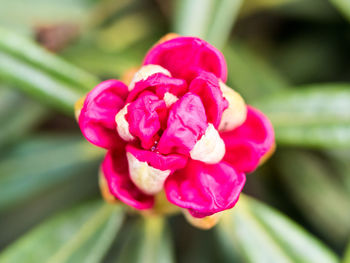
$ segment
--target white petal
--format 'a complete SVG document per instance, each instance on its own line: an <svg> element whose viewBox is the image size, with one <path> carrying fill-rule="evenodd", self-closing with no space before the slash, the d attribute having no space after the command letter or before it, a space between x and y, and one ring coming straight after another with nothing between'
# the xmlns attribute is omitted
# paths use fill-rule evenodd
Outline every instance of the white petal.
<svg viewBox="0 0 350 263"><path fill-rule="evenodd" d="M115 117L115 121L117 126L117 130L119 135L123 140L128 141L132 141L136 138L130 133L129 128L129 124L125 118L125 115L128 113L127 108L129 104L127 104L119 111Z"/></svg>
<svg viewBox="0 0 350 263"><path fill-rule="evenodd" d="M167 92L164 95L163 99L165 103L168 108L175 103L178 99L179 98L171 93Z"/></svg>
<svg viewBox="0 0 350 263"><path fill-rule="evenodd" d="M225 145L218 132L210 122L206 130L204 135L197 142L193 148L190 152L190 155L192 159L204 162L204 163L213 164L220 162L225 154Z"/></svg>
<svg viewBox="0 0 350 263"><path fill-rule="evenodd" d="M130 178L138 188L147 194L153 195L160 192L163 188L164 183L166 179L170 174L171 170L163 170L165 171L160 170L148 165L147 162L142 162L138 160L135 156L128 152L126 153L128 161Z"/></svg>
<svg viewBox="0 0 350 263"><path fill-rule="evenodd" d="M246 119L247 115L247 108L245 103L242 97L236 92L232 89L225 85L224 83L220 81L220 87L224 97L228 101L229 105L227 109L223 112L222 118L219 127L219 131L229 131L243 124Z"/></svg>
<svg viewBox="0 0 350 263"><path fill-rule="evenodd" d="M142 66L139 71L136 72L131 82L128 87L129 92L130 91L135 88L135 83L142 80L145 80L150 76L157 73L162 73L168 76L171 76L170 72L166 69L158 65L149 64L149 65Z"/></svg>

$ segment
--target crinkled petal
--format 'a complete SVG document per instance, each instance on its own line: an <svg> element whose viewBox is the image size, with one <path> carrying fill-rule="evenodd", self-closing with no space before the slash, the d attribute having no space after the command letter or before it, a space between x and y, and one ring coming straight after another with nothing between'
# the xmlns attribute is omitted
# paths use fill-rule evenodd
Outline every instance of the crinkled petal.
<svg viewBox="0 0 350 263"><path fill-rule="evenodd" d="M161 154L168 154L173 152L188 155L196 143L205 132L208 126L205 110L200 98L196 95L189 92L174 104L170 110L166 129L162 135L158 144L158 149Z"/></svg>
<svg viewBox="0 0 350 263"><path fill-rule="evenodd" d="M180 169L184 168L187 162L187 157L183 156L184 155L175 154L163 155L157 152L144 150L140 149L133 145L130 144L126 146L126 151L132 153L138 160L142 162L146 162L151 166L157 169L164 170L170 170L172 173L177 170Z"/></svg>
<svg viewBox="0 0 350 263"><path fill-rule="evenodd" d="M153 47L147 54L144 60L144 65L149 64L157 64L169 70L172 76L190 81L193 76L194 71L202 70L210 72L214 74L223 81L225 82L227 77L227 66L224 57L221 52L211 45L203 40L193 37L178 37L161 43Z"/></svg>
<svg viewBox="0 0 350 263"><path fill-rule="evenodd" d="M108 80L101 83L88 93L85 100L79 116L79 125L82 132L88 141L98 146L109 149L121 147L124 143L119 136L116 130L115 117L117 113L124 105L127 94L127 86L118 80Z"/></svg>
<svg viewBox="0 0 350 263"><path fill-rule="evenodd" d="M131 206L137 209L148 209L153 207L154 203L154 197L150 195L145 194L137 188L130 178L128 168L128 164L125 151L124 150L119 152L117 151L108 151L108 152L102 164L102 171L104 175L108 185L111 194L126 204Z"/></svg>
<svg viewBox="0 0 350 263"><path fill-rule="evenodd" d="M224 97L219 85L219 81L217 77L213 74L208 72L203 72L190 83L189 91L194 93L198 95L201 99L205 108L208 122L213 124L215 128L218 128L224 111L228 106L228 102Z"/></svg>
<svg viewBox="0 0 350 263"><path fill-rule="evenodd" d="M130 177L137 187L145 193L154 195L162 191L164 183L168 176L174 172L175 170L183 168L186 164L187 158L183 156L174 154L164 156L158 153L150 151L141 150L132 145L128 145L126 149L127 151L127 157L129 165L129 171Z"/></svg>
<svg viewBox="0 0 350 263"><path fill-rule="evenodd" d="M161 100L165 93L169 92L177 96L183 96L187 90L187 85L184 80L180 79L173 78L161 73L156 73L144 80L141 80L135 83L134 89L130 92L128 96L127 101L129 103L137 99L140 95L140 94L146 90L150 91L157 95Z"/></svg>
<svg viewBox="0 0 350 263"><path fill-rule="evenodd" d="M140 97L128 106L128 112L125 117L129 125L129 129L131 134L139 138L141 142L143 148L150 149L155 143L159 138L158 132L161 126L161 121L166 122L167 108L165 102L161 100L155 95L149 92L144 92L144 95Z"/></svg>
<svg viewBox="0 0 350 263"><path fill-rule="evenodd" d="M169 71L162 67L158 65L148 64L149 65L142 66L134 75L128 87L129 92L135 88L135 83L139 82L140 81L148 79L151 76L155 74L161 73L162 74L170 77L171 75Z"/></svg>
<svg viewBox="0 0 350 263"><path fill-rule="evenodd" d="M169 176L165 183L165 190L168 200L175 205L188 209L192 216L197 217L201 217L208 216L221 211L232 208L236 203L239 197L241 191L245 183L245 177L244 173L236 171L231 165L223 161L217 164L211 165L205 164L201 162L190 160L184 169L180 170Z"/></svg>
<svg viewBox="0 0 350 263"><path fill-rule="evenodd" d="M251 172L257 167L261 158L270 150L274 143L274 131L272 125L268 119L263 113L252 107L248 106L247 118L243 124L232 131L224 132L220 134L226 145L226 153L224 157L224 161L228 162L238 170L245 172Z"/></svg>

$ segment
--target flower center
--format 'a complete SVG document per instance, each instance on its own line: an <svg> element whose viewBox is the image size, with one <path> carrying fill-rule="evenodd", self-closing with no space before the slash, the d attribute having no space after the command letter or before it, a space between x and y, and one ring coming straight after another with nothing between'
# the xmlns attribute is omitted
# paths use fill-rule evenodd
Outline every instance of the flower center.
<svg viewBox="0 0 350 263"><path fill-rule="evenodd" d="M225 153L225 145L219 134L218 129L224 111L228 107L228 103L224 96L218 79L214 74L206 72L199 72L197 77L188 84L184 80L172 78L169 72L160 66L148 65L141 68L135 75L129 87L130 92L127 99L127 103L124 107L116 116L117 131L122 139L146 150L164 155L178 154L207 163L212 164L220 162Z"/></svg>

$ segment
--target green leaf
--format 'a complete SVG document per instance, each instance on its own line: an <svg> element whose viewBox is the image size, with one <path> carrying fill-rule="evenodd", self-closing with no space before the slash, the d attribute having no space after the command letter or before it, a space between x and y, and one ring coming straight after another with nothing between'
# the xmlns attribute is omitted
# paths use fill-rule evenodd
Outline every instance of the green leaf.
<svg viewBox="0 0 350 263"><path fill-rule="evenodd" d="M175 262L174 260L172 244L169 230L163 218L150 216L151 217L146 217L134 223L128 240L126 240L119 257L118 257L116 262L125 263L123 262L134 263L168 263Z"/></svg>
<svg viewBox="0 0 350 263"><path fill-rule="evenodd" d="M252 105L255 105L270 118L275 128L277 144L283 145L295 145L325 148L342 148L350 146L350 86L347 84L319 84L279 93L264 99L257 101Z"/></svg>
<svg viewBox="0 0 350 263"><path fill-rule="evenodd" d="M330 162L336 170L340 177L342 185L343 185L349 196L350 196L350 150L348 149L345 149L341 150L329 150L324 153L330 157Z"/></svg>
<svg viewBox="0 0 350 263"><path fill-rule="evenodd" d="M288 87L287 81L282 78L278 72L271 67L271 66L249 49L238 42L234 42L226 47L224 51L228 66L228 85L230 86L242 95L248 102L255 99L263 96L267 96L285 89Z"/></svg>
<svg viewBox="0 0 350 263"><path fill-rule="evenodd" d="M350 261L350 243L349 243L345 252L344 258L342 262L345 263L349 263Z"/></svg>
<svg viewBox="0 0 350 263"><path fill-rule="evenodd" d="M13 28L17 30L32 32L33 27L42 25L63 24L61 23L78 25L82 27L87 26L88 24L92 7L95 1L85 0L32 0L30 1L14 0L9 1L5 0L0 0L0 24L12 29Z"/></svg>
<svg viewBox="0 0 350 263"><path fill-rule="evenodd" d="M106 252L110 246L115 236L121 225L123 218L123 211L121 207L104 204L100 202L96 202L83 205L61 214L45 222L27 234L5 250L0 256L0 262L53 262L57 262L61 263L66 262L100 262Z"/></svg>
<svg viewBox="0 0 350 263"><path fill-rule="evenodd" d="M349 237L350 231L350 209L350 200L348 195L345 190L344 186L337 182L333 171L325 164L324 160L306 152L289 150L282 152L276 155L279 173L284 183L283 185L291 197L295 205L302 213L307 220L322 233L324 237L339 245L343 245Z"/></svg>
<svg viewBox="0 0 350 263"><path fill-rule="evenodd" d="M291 263L295 262L306 263L314 262L323 263L332 263L339 262L334 253L327 248L319 241L291 220L269 207L255 200L242 195L236 207L227 213L223 215L218 227L219 235L226 242L232 245L234 250L236 245L242 253L247 262L251 262L282 263L286 262Z"/></svg>
<svg viewBox="0 0 350 263"><path fill-rule="evenodd" d="M74 103L85 93L76 91L70 86L42 71L8 54L3 53L0 49L0 79L13 86L19 89L45 104L69 115L73 116Z"/></svg>
<svg viewBox="0 0 350 263"><path fill-rule="evenodd" d="M79 137L73 136L69 137L61 136L57 137L53 136L42 136L18 144L12 151L8 151L6 157L0 161L0 210L8 209L45 190L60 182L65 181L77 174L77 171L85 171L85 168L91 168L92 164L95 168L103 153L90 145Z"/></svg>
<svg viewBox="0 0 350 263"><path fill-rule="evenodd" d="M0 50L18 59L31 65L37 69L46 72L56 78L71 84L73 88L84 91L88 91L98 83L98 79L82 70L72 65L42 48L31 40L0 27Z"/></svg>
<svg viewBox="0 0 350 263"><path fill-rule="evenodd" d="M252 0L248 1L244 1L244 3L242 7L242 15L250 15L250 14L260 10L263 9L275 8L282 5L287 5L290 3L303 1L301 0Z"/></svg>
<svg viewBox="0 0 350 263"><path fill-rule="evenodd" d="M0 87L0 121L1 125L0 134L0 148L3 146L15 141L27 133L40 123L47 114L47 110L45 110L42 106L27 99L22 96L17 92L5 87Z"/></svg>
<svg viewBox="0 0 350 263"><path fill-rule="evenodd" d="M0 28L0 33L2 37L0 39L0 80L19 88L30 95L44 103L73 116L73 108L75 102L98 83L98 79L91 75L62 60L58 57L46 51L31 41L4 29Z"/></svg>
<svg viewBox="0 0 350 263"><path fill-rule="evenodd" d="M331 0L331 1L345 17L350 21L350 1L346 0Z"/></svg>
<svg viewBox="0 0 350 263"><path fill-rule="evenodd" d="M0 247L7 246L40 222L55 214L59 211L70 208L79 203L101 197L99 187L97 182L98 164L93 163L93 165L89 165L74 172L67 180L56 183L34 195L30 195L24 200L12 207L8 209L0 211Z"/></svg>
<svg viewBox="0 0 350 263"><path fill-rule="evenodd" d="M177 0L176 3L175 13L173 25L174 27L174 32L181 35L190 36L196 36L201 38L205 38L210 24L212 15L212 11L215 5L215 0L190 0L192 1L184 0Z"/></svg>
<svg viewBox="0 0 350 263"><path fill-rule="evenodd" d="M210 26L209 25L209 30L206 39L208 42L214 45L218 48L222 48L228 39L235 21L236 20L241 6L244 1L242 0L221 0L217 2L217 6L213 16L212 22Z"/></svg>

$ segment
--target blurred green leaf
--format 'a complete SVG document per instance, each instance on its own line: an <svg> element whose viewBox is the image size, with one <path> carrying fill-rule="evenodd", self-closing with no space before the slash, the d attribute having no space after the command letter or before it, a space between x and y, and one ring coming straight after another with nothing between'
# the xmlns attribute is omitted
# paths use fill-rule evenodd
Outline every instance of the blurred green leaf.
<svg viewBox="0 0 350 263"><path fill-rule="evenodd" d="M152 10L145 10L140 10L136 12L131 12L117 20L113 23L97 31L93 38L99 48L102 50L111 52L112 51L121 51L126 48L136 43L139 43L148 37L154 35L158 30L160 36L164 33L159 31L162 29L159 25L161 21L157 18L157 14ZM119 36L123 36L122 38Z"/></svg>
<svg viewBox="0 0 350 263"><path fill-rule="evenodd" d="M100 262L106 252L110 246L115 236L121 225L123 218L123 210L118 206L108 205L100 202L86 204L61 214L47 221L30 232L6 249L0 256L0 262L4 262L8 263L13 262L57 262L61 263L66 262Z"/></svg>
<svg viewBox="0 0 350 263"><path fill-rule="evenodd" d="M344 52L347 47L344 42L344 48L337 42L339 41L335 36L341 35L343 31L342 27L338 26L330 27L331 28L326 27L321 30L306 29L290 36L283 42L271 47L269 51L269 57L278 68L281 73L288 78L289 81L295 85L298 85L306 83L323 83L333 79L338 74L343 70L343 66L341 62L344 56ZM334 46L339 46L338 48L334 48Z"/></svg>
<svg viewBox="0 0 350 263"><path fill-rule="evenodd" d="M221 220L218 226L219 236L233 246L237 245L242 253L247 262L259 262L274 263L293 262L308 263L313 262L324 263L339 262L335 255L319 241L295 223L273 209L251 198L241 195L240 199L236 207L222 216Z"/></svg>
<svg viewBox="0 0 350 263"><path fill-rule="evenodd" d="M0 39L0 80L19 88L23 91L34 97L44 103L73 116L73 108L75 102L97 83L97 79L75 67L61 60L57 57L48 53L33 43L26 39L9 32L1 28L0 32L2 36Z"/></svg>
<svg viewBox="0 0 350 263"><path fill-rule="evenodd" d="M4 53L0 49L0 80L4 81L25 92L29 95L39 100L43 103L60 111L71 116L73 116L75 102L85 94L83 92L79 92L61 81L54 78L46 73L31 66L16 58Z"/></svg>
<svg viewBox="0 0 350 263"><path fill-rule="evenodd" d="M350 150L348 149L345 149L341 150L329 150L324 153L329 157L330 157L330 162L333 166L336 169L337 173L340 177L341 182L346 189L346 190L350 197Z"/></svg>
<svg viewBox="0 0 350 263"><path fill-rule="evenodd" d="M214 45L218 48L222 48L228 39L235 21L236 20L241 6L244 1L242 0L221 0L217 2L217 6L212 19L212 22L209 28L206 39L208 42Z"/></svg>
<svg viewBox="0 0 350 263"><path fill-rule="evenodd" d="M47 110L46 110L41 106L25 98L16 92L6 87L0 87L0 121L1 125L0 134L0 148L3 146L8 144L17 140L28 132L41 122L46 115Z"/></svg>
<svg viewBox="0 0 350 263"><path fill-rule="evenodd" d="M134 223L128 240L126 240L119 257L118 257L116 262L125 263L168 263L175 262L174 260L173 251L170 233L164 218L149 216L151 217L146 217Z"/></svg>
<svg viewBox="0 0 350 263"><path fill-rule="evenodd" d="M89 21L90 14L93 9L94 1L88 0L32 0L28 1L18 0L0 0L0 24L12 29L13 28L17 30L30 32L34 26L58 23L72 23L77 24L83 27L87 25Z"/></svg>
<svg viewBox="0 0 350 263"><path fill-rule="evenodd" d="M190 0L192 1L184 0L176 0L175 13L174 20L173 22L174 32L186 36L196 36L202 38L206 37L211 20L212 14L215 4L215 0Z"/></svg>
<svg viewBox="0 0 350 263"><path fill-rule="evenodd" d="M284 5L295 2L301 1L303 0L251 0L247 1L244 1L242 8L242 15L250 15L250 14L260 10L262 9L275 8L281 5Z"/></svg>
<svg viewBox="0 0 350 263"><path fill-rule="evenodd" d="M91 164L96 165L98 160L102 157L102 152L76 136L61 136L57 137L53 136L41 136L18 144L13 150L7 152L7 156L0 161L0 211L6 209L10 208L34 195L47 189L58 183L66 180L87 166L91 168Z"/></svg>
<svg viewBox="0 0 350 263"><path fill-rule="evenodd" d="M346 0L331 0L331 1L346 18L350 21L350 1Z"/></svg>
<svg viewBox="0 0 350 263"><path fill-rule="evenodd" d="M70 64L64 61L60 58L50 53L33 42L28 39L3 28L0 28L0 50L32 66L36 69L50 74L53 78L61 80L62 82L66 82L78 90L88 91L100 81L97 78Z"/></svg>
<svg viewBox="0 0 350 263"><path fill-rule="evenodd" d="M342 262L345 263L349 263L350 261L350 242L347 247L345 252L344 259Z"/></svg>
<svg viewBox="0 0 350 263"><path fill-rule="evenodd" d="M51 186L46 187L41 191L34 195L30 195L24 200L14 206L4 210L0 211L0 250L17 239L41 221L42 221L62 210L67 209L79 203L97 198L101 198L99 187L97 181L98 167L99 163L93 162L73 173L70 177L63 181L59 181Z"/></svg>
<svg viewBox="0 0 350 263"><path fill-rule="evenodd" d="M307 220L322 233L325 238L332 241L338 245L343 245L347 240L350 233L350 209L350 200L344 188L340 183L336 181L335 175L325 163L325 161L309 153L289 150L289 151L280 152L277 156L278 171L284 183L283 185L290 195L295 205L302 213Z"/></svg>
<svg viewBox="0 0 350 263"><path fill-rule="evenodd" d="M282 78L271 66L258 56L242 44L238 42L234 42L226 47L224 51L228 66L228 85L239 92L248 102L252 100L263 96L267 96L285 89L288 87L287 81Z"/></svg>
<svg viewBox="0 0 350 263"><path fill-rule="evenodd" d="M269 117L273 124L275 129L277 143L281 145L292 145L309 146L323 148L342 148L350 146L350 86L347 84L318 84L279 93L264 99L258 100L254 104Z"/></svg>

